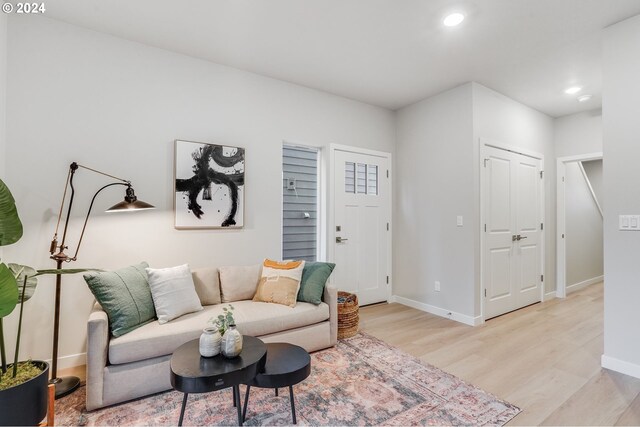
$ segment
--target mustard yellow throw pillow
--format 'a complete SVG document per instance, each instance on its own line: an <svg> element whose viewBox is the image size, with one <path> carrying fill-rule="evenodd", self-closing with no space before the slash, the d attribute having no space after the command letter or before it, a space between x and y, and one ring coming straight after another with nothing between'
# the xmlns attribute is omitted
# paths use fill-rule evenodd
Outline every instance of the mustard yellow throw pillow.
<svg viewBox="0 0 640 427"><path fill-rule="evenodd" d="M300 287L300 283L305 262L303 261L287 261L281 262L265 259L263 264L262 275L257 288L253 301L257 301L275 303L295 307L298 292Z"/></svg>

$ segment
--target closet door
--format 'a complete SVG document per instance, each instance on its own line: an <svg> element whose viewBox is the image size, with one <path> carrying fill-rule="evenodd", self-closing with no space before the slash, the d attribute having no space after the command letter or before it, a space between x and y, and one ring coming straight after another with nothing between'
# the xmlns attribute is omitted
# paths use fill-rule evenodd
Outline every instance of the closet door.
<svg viewBox="0 0 640 427"><path fill-rule="evenodd" d="M484 184L483 195L483 204L485 212L485 232L483 249L484 318L488 319L539 301L541 293L541 244L540 227L541 221L540 160L516 153L491 147L485 147L483 161Z"/></svg>

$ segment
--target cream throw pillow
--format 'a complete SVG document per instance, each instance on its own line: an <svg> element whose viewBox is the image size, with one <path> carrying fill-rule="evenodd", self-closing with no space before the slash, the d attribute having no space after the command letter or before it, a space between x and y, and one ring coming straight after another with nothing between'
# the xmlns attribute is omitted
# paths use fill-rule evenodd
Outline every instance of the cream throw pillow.
<svg viewBox="0 0 640 427"><path fill-rule="evenodd" d="M255 295L253 299L255 301L275 303L286 305L291 307L295 307L301 279L304 267L305 261L287 261L281 262L265 259L262 270L262 275Z"/></svg>
<svg viewBox="0 0 640 427"><path fill-rule="evenodd" d="M168 322L185 314L202 310L203 308L196 292L189 265L185 264L177 267L158 269L146 268L150 288L159 323L163 324Z"/></svg>
<svg viewBox="0 0 640 427"><path fill-rule="evenodd" d="M261 264L250 266L234 266L220 267L219 271L221 294L221 298L223 303L245 300L251 300L255 294L260 276Z"/></svg>

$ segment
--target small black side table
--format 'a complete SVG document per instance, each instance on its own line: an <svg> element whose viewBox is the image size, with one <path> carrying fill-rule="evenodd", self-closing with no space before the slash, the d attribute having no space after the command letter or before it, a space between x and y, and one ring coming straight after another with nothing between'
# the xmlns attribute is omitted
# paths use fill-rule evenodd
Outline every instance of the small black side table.
<svg viewBox="0 0 640 427"><path fill-rule="evenodd" d="M179 347L173 354L170 361L171 371L171 384L176 390L184 393L178 426L182 425L188 394L193 393L206 393L232 387L234 400L234 404L237 408L239 425L242 425L241 405L239 386L252 380L258 372L262 371L266 360L266 345L260 340L250 336L243 336L243 348L241 354L237 357L229 359L220 354L210 358L201 357L199 350L199 339L192 340Z"/></svg>
<svg viewBox="0 0 640 427"><path fill-rule="evenodd" d="M247 386L242 419L245 419L248 406L250 387L270 388L274 388L277 397L279 387L288 387L290 396L293 424L297 424L293 389L293 385L298 384L309 376L311 371L311 360L309 354L301 347L286 343L271 343L266 344L267 350L267 356L264 370L259 373L251 380L245 383Z"/></svg>

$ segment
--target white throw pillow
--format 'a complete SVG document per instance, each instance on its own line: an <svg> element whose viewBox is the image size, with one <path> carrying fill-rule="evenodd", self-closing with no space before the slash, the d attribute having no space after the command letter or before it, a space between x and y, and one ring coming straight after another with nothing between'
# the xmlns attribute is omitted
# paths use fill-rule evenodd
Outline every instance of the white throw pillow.
<svg viewBox="0 0 640 427"><path fill-rule="evenodd" d="M222 303L226 303L243 300L251 300L254 296L260 279L262 266L258 264L251 266L235 266L219 267L219 273Z"/></svg>
<svg viewBox="0 0 640 427"><path fill-rule="evenodd" d="M181 316L189 313L202 310L203 308L198 297L188 264L185 264L180 266L168 268L158 269L146 268L150 288L159 323L163 324Z"/></svg>

